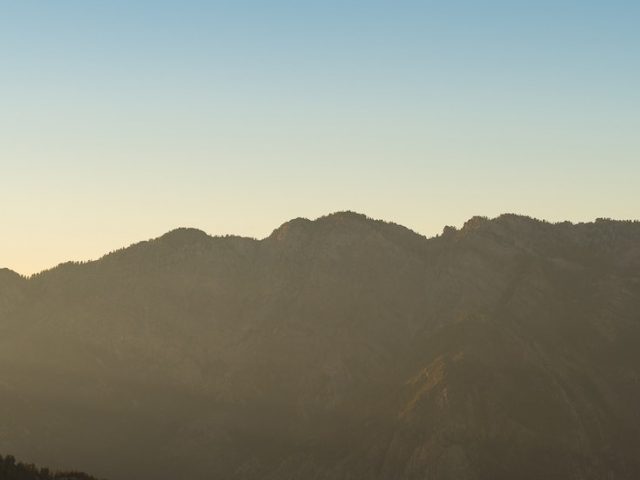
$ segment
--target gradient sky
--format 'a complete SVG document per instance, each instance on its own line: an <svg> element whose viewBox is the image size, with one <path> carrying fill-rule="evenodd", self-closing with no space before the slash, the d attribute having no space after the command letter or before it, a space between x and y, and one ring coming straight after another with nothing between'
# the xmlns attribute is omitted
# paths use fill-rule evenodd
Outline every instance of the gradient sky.
<svg viewBox="0 0 640 480"><path fill-rule="evenodd" d="M158 235L177 226L195 226L213 234L232 233L262 237L287 219L349 209L404 224L425 235L439 234L445 224L460 225L470 216L517 212L548 219L640 218L640 1L450 1L294 1L0 0L0 264L27 275L64 261L95 258L115 248Z"/></svg>

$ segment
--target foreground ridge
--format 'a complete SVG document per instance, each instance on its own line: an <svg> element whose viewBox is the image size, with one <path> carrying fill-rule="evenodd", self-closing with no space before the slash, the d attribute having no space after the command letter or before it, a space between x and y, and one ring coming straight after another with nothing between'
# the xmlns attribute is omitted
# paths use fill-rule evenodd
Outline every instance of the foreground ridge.
<svg viewBox="0 0 640 480"><path fill-rule="evenodd" d="M10 455L4 456L0 455L0 479L3 480L97 480L84 472L68 471L56 471L54 472L47 468L39 468L34 465L17 462L15 458Z"/></svg>

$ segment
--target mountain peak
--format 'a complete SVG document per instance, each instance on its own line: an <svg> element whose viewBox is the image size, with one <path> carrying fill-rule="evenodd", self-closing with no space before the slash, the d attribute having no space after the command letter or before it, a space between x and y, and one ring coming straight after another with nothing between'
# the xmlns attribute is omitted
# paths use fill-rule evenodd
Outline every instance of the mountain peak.
<svg viewBox="0 0 640 480"><path fill-rule="evenodd" d="M272 232L269 238L279 240L286 240L299 239L308 235L322 233L326 234L338 231L346 230L354 232L362 232L363 227L366 228L377 223L387 223L381 221L375 220L363 214L352 211L339 211L319 217L314 220L300 217L286 222Z"/></svg>
<svg viewBox="0 0 640 480"><path fill-rule="evenodd" d="M16 272L8 268L4 267L0 267L0 275L6 275L4 274L13 275L18 275Z"/></svg>
<svg viewBox="0 0 640 480"><path fill-rule="evenodd" d="M321 222L322 220L326 221L341 222L345 223L348 222L355 222L374 221L364 214L349 210L344 211L340 211L329 214L318 218Z"/></svg>
<svg viewBox="0 0 640 480"><path fill-rule="evenodd" d="M307 234L313 222L307 218L300 217L293 219L286 222L274 230L268 238L279 241L292 239L293 238L299 238Z"/></svg>
<svg viewBox="0 0 640 480"><path fill-rule="evenodd" d="M24 277L16 272L8 268L0 268L0 280L4 280L17 281L24 279Z"/></svg>
<svg viewBox="0 0 640 480"><path fill-rule="evenodd" d="M168 232L156 239L162 242L177 246L180 245L198 243L213 238L205 232L199 229L190 227L179 227Z"/></svg>

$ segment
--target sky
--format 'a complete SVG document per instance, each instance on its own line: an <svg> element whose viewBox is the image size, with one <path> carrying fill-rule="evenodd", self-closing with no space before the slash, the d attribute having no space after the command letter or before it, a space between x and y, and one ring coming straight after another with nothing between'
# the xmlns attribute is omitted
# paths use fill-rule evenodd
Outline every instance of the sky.
<svg viewBox="0 0 640 480"><path fill-rule="evenodd" d="M615 1L333 1L0 0L0 265L28 275L68 260L86 260L183 225L197 227L211 234L237 234L261 238L292 217L314 218L334 211L351 210L403 224L427 236L437 235L445 225L462 225L469 217L513 212L551 220L589 221L599 217L639 219L640 211L640 1Z"/></svg>

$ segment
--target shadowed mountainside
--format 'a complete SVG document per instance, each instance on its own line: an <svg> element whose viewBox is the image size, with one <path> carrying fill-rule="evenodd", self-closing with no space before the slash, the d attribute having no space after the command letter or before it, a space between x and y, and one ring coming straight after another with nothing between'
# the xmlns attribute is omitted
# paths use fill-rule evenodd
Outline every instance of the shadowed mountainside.
<svg viewBox="0 0 640 480"><path fill-rule="evenodd" d="M0 440L0 448L57 468L69 463L113 480L178 478L366 480L635 479L640 473L640 223L605 220L582 224L552 224L521 216L474 217L459 230L449 227L438 237L427 239L401 226L342 211L313 221L298 218L283 225L266 238L212 237L196 229L179 229L84 264L67 263L27 279L0 269Z"/></svg>

